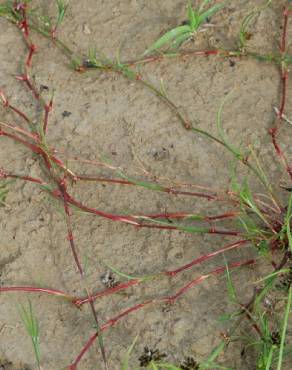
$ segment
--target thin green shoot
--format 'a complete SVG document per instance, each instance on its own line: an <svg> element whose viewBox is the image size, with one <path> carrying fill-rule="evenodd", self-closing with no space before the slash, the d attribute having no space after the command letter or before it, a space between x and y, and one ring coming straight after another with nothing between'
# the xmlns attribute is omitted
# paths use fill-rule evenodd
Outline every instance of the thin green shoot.
<svg viewBox="0 0 292 370"><path fill-rule="evenodd" d="M226 260L225 256L222 257L224 257L224 261L226 269L227 287L228 294L229 298L233 303L237 303L238 302L236 290L233 283L227 261Z"/></svg>
<svg viewBox="0 0 292 370"><path fill-rule="evenodd" d="M135 346L138 339L138 334L134 339L134 340L131 345L127 351L125 356L122 362L122 365L121 370L129 370L129 363L130 357L133 351Z"/></svg>
<svg viewBox="0 0 292 370"><path fill-rule="evenodd" d="M4 180L0 182L0 207L2 207L6 206L6 198L9 191L8 186L8 185L13 182L13 180L7 181L8 180Z"/></svg>
<svg viewBox="0 0 292 370"><path fill-rule="evenodd" d="M152 361L151 361L147 368L149 370L160 370L158 369L165 370L181 370L181 368L169 363L159 363Z"/></svg>
<svg viewBox="0 0 292 370"><path fill-rule="evenodd" d="M56 24L56 29L61 24L64 18L69 5L69 1L65 0L56 0L56 3L58 12Z"/></svg>
<svg viewBox="0 0 292 370"><path fill-rule="evenodd" d="M257 284L262 282L266 280L276 276L280 274L290 273L290 269L281 269L266 276L261 279L260 279L253 283L256 284Z"/></svg>
<svg viewBox="0 0 292 370"><path fill-rule="evenodd" d="M118 275L129 280L137 280L142 281L151 280L155 278L157 277L154 275L148 275L137 277L138 276L129 275L120 271L111 265L107 263L104 262L105 265L111 270Z"/></svg>
<svg viewBox="0 0 292 370"><path fill-rule="evenodd" d="M39 325L38 320L34 314L31 301L29 299L28 303L28 307L27 308L23 305L19 304L19 311L21 319L24 325L26 330L30 337L32 342L34 353L36 360L38 368L39 369L41 369L40 362L40 348L39 329Z"/></svg>
<svg viewBox="0 0 292 370"><path fill-rule="evenodd" d="M267 177L265 172L262 167L258 157L255 152L252 146L249 146L249 152L252 156L255 161L258 172L260 175L266 188L269 192L271 196L274 203L276 203L274 199L274 196L272 186L269 181Z"/></svg>
<svg viewBox="0 0 292 370"><path fill-rule="evenodd" d="M222 127L222 115L225 105L230 98L232 92L229 92L223 99L220 105L217 113L217 117L216 121L217 125L217 129L218 133L226 148L227 149L233 154L235 158L241 161L245 158L244 157L239 149L230 144L227 139L224 131Z"/></svg>
<svg viewBox="0 0 292 370"><path fill-rule="evenodd" d="M277 275L272 275L274 276L269 277L265 280L265 284L263 288L257 295L254 301L254 306L256 310L257 308L261 302L271 289L272 289L277 278Z"/></svg>
<svg viewBox="0 0 292 370"><path fill-rule="evenodd" d="M210 232L210 227L198 226L186 226L176 223L170 223L167 221L160 220L147 217L140 216L139 218L142 220L146 220L150 222L155 224L159 224L165 226L190 233L207 234L211 233ZM228 233L228 232L229 231L225 232Z"/></svg>
<svg viewBox="0 0 292 370"><path fill-rule="evenodd" d="M229 143L227 139L224 131L222 127L222 115L224 107L226 103L229 99L231 94L232 94L232 90L224 97L219 107L216 120L217 130L220 138L219 142L233 155L236 160L240 161L250 169L253 173L266 188L270 191L270 190L269 186L265 177L263 179L261 172L255 167L248 162L248 157L250 153L242 153L241 150Z"/></svg>
<svg viewBox="0 0 292 370"><path fill-rule="evenodd" d="M211 353L207 360L200 364L200 368L203 369L208 369L214 365L214 361L221 355L225 348L227 344L225 340L222 340L215 348Z"/></svg>
<svg viewBox="0 0 292 370"><path fill-rule="evenodd" d="M259 357L257 361L257 369L270 369L271 364L272 362L274 350L276 349L276 345L273 344L271 339L272 337L272 333L270 332L268 320L266 314L267 313L260 313L257 321L260 325L262 335L259 342L255 344L260 345Z"/></svg>
<svg viewBox="0 0 292 370"><path fill-rule="evenodd" d="M290 285L288 294L288 298L285 311L284 319L282 327L281 339L279 351L279 355L278 359L277 370L281 370L282 368L283 359L285 346L285 340L287 331L289 315L291 310L292 296L292 286Z"/></svg>
<svg viewBox="0 0 292 370"><path fill-rule="evenodd" d="M257 206L253 198L252 193L250 190L249 185L247 179L245 179L243 183L239 192L239 197L242 202L243 207L244 206L248 206L251 211L255 214L270 228L271 228L271 226L269 222L268 222L266 218Z"/></svg>
<svg viewBox="0 0 292 370"><path fill-rule="evenodd" d="M291 226L292 208L292 192L291 192L289 197L288 204L287 212L286 214L284 228L286 228L287 236L290 250L292 253L292 241Z"/></svg>
<svg viewBox="0 0 292 370"><path fill-rule="evenodd" d="M246 45L246 41L249 39L247 29L250 24L256 16L268 7L272 2L272 0L267 0L265 4L262 6L253 10L253 11L245 16L242 22L239 34L239 45L242 50Z"/></svg>

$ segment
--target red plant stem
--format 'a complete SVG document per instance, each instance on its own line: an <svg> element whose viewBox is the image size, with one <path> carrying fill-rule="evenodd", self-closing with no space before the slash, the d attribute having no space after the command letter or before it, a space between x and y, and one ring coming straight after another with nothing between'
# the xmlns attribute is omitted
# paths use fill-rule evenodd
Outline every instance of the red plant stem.
<svg viewBox="0 0 292 370"><path fill-rule="evenodd" d="M29 46L29 53L27 57L26 64L27 67L30 67L31 66L32 58L37 49L35 45L32 43L30 43Z"/></svg>
<svg viewBox="0 0 292 370"><path fill-rule="evenodd" d="M72 177L74 181L78 180L91 181L96 181L114 183L125 185L135 185L139 186L139 184L127 180L117 179L110 179L98 177L78 175L73 174L70 170L66 168L64 164L61 160L54 156L50 156L49 159L53 161L65 171ZM158 191L160 191L175 195L195 196L198 197L205 198L208 200L218 200L220 199L217 195L198 192L192 192L182 191L167 187L159 186ZM33 145L16 136L10 134L6 134L3 130L2 134L7 136L21 143L31 149L35 153L42 154L43 156L48 158L48 154L39 146ZM39 137L33 136L28 132L20 128L5 124L6 126L23 134L29 137L35 141L35 142L39 143ZM45 118L44 130L48 129L47 128L47 122L48 114ZM56 150L52 149L50 150L53 152Z"/></svg>
<svg viewBox="0 0 292 370"><path fill-rule="evenodd" d="M75 180L75 174L74 174L68 169L67 169L62 161L56 157L45 152L39 145L32 144L27 141L24 140L16 135L8 133L1 129L0 130L0 135L6 136L22 144L27 147L35 153L38 154L42 155L43 158L48 168L52 168L50 162L52 161L56 164ZM33 135L20 128L14 127L6 124L4 125L29 137L34 140L37 144L39 144L39 138L36 133L34 137ZM54 151L54 148L50 150ZM2 124L0 121L0 125Z"/></svg>
<svg viewBox="0 0 292 370"><path fill-rule="evenodd" d="M31 83L29 75L28 75L26 71L26 73L20 76L17 76L16 78L21 81L25 82L25 83L30 91L31 91L35 99L39 101L40 99L40 95L35 86Z"/></svg>
<svg viewBox="0 0 292 370"><path fill-rule="evenodd" d="M288 21L289 13L290 13L288 7L285 7L283 13L284 22L283 23L283 30L282 35L281 44L280 48L282 53L284 53L286 52L286 48L287 32Z"/></svg>
<svg viewBox="0 0 292 370"><path fill-rule="evenodd" d="M218 199L217 195L198 192L194 192L182 191L171 188L158 185L159 189L156 190L164 192L175 195L178 195L195 196L208 199L209 200L216 200ZM110 179L101 177L82 175L76 175L76 180L88 181L107 182L119 184L124 185L140 185L132 181L120 179Z"/></svg>
<svg viewBox="0 0 292 370"><path fill-rule="evenodd" d="M27 122L30 122L30 119L21 111L17 108L13 106L9 103L9 101L2 90L0 90L0 96L3 102L3 106L12 110Z"/></svg>
<svg viewBox="0 0 292 370"><path fill-rule="evenodd" d="M77 251L74 240L71 222L71 216L69 207L66 198L65 193L62 193L63 203L64 208L65 212L67 231L67 236L68 240L74 259L76 265L81 276L82 278L83 276L83 270L78 256Z"/></svg>
<svg viewBox="0 0 292 370"><path fill-rule="evenodd" d="M142 281L142 279L135 279L129 281L125 283L118 284L117 286L110 288L104 290L95 294L91 295L90 297L80 298L77 299L72 302L77 306L81 306L86 303L90 301L92 302L99 298L116 293L120 291L125 290L136 285L140 284Z"/></svg>
<svg viewBox="0 0 292 370"><path fill-rule="evenodd" d="M0 136L5 136L11 138L16 141L22 144L27 147L35 153L37 154L41 154L42 153L42 149L38 146L30 143L21 138L16 135L6 132L1 129L0 130Z"/></svg>
<svg viewBox="0 0 292 370"><path fill-rule="evenodd" d="M20 292L42 293L46 293L47 294L56 296L63 297L70 300L74 302L74 298L66 293L62 291L53 289L45 288L40 288L28 286L15 286L11 287L7 286L9 287L0 287L0 292L11 292L15 291Z"/></svg>
<svg viewBox="0 0 292 370"><path fill-rule="evenodd" d="M209 50L197 50L181 51L179 52L179 56L204 56L217 55L222 53L226 55L226 51L222 52L221 50L217 49L213 49ZM165 59L166 56L167 58L167 53L164 55L160 55L160 54L147 57L144 58L140 60L132 61L128 61L124 62L125 65L129 67L141 64L145 64L148 63L161 61Z"/></svg>
<svg viewBox="0 0 292 370"><path fill-rule="evenodd" d="M5 127L21 134L31 139L35 142L38 143L39 141L39 136L38 134L29 132L20 127L5 123L0 121L0 126L4 126Z"/></svg>
<svg viewBox="0 0 292 370"><path fill-rule="evenodd" d="M26 121L26 122L30 122L30 119L21 111L15 107L9 104L9 106L8 107L16 113Z"/></svg>
<svg viewBox="0 0 292 370"><path fill-rule="evenodd" d="M28 26L27 17L26 13L27 5L26 3L19 3L18 5L16 1L15 10L22 12L22 20L19 24L19 26L23 32L24 34L25 39L27 39L29 36L29 30Z"/></svg>
<svg viewBox="0 0 292 370"><path fill-rule="evenodd" d="M281 120L283 117L284 112L285 108L287 91L288 73L288 72L285 66L282 66L281 76L282 84L282 95L280 109L278 115L278 116Z"/></svg>
<svg viewBox="0 0 292 370"><path fill-rule="evenodd" d="M209 253L200 257L181 267L175 270L169 271L165 271L164 274L168 276L175 276L179 273L188 269L189 269L195 265L199 264L207 260L225 252L239 247L250 242L247 240L239 240L239 241L229 244L222 248L214 252Z"/></svg>
<svg viewBox="0 0 292 370"><path fill-rule="evenodd" d="M3 287L0 291L6 292L11 291L43 292L44 293L59 295L70 298L73 304L79 307L86 303L93 302L97 299L106 296L122 291L134 286L138 285L143 282L143 278L137 278L124 283L119 284L115 287L109 288L94 294L83 298L75 298L63 292L57 290L51 289L42 288L26 287ZM189 269L195 265L206 261L207 260L233 249L235 249L249 242L248 240L240 240L236 242L229 244L217 251L199 257L187 264L175 270L165 271L156 275L153 275L153 278L158 277L162 275L173 277L180 273Z"/></svg>
<svg viewBox="0 0 292 370"><path fill-rule="evenodd" d="M29 31L29 25L27 17L27 4L25 3L19 3L14 6L14 7L16 11L20 11L22 15L22 19L18 24L18 25L23 32L23 37L26 43L29 50L29 52L25 63L27 67L30 67L31 65L33 55L36 51L36 47L32 42L30 38Z"/></svg>
<svg viewBox="0 0 292 370"><path fill-rule="evenodd" d="M108 213L98 210L94 208L91 208L85 205L73 198L67 193L67 201L71 204L82 210L99 216L105 218L115 221L127 223L141 228L151 228L171 230L180 230L180 227L174 226L155 225L149 224L145 224L138 222L135 217L131 216L126 216L115 214ZM218 229L214 227L209 227L211 228L205 230L206 233L213 234L233 236L237 236L240 235L240 232L235 230L224 230ZM60 197L60 195L55 192L54 195L56 197Z"/></svg>
<svg viewBox="0 0 292 370"><path fill-rule="evenodd" d="M197 264L199 264L218 255L239 247L249 242L248 240L240 240L234 243L229 244L217 251L199 257L187 264L175 270L165 271L161 273L156 275L157 277L160 275L164 275L168 276L173 277L182 272L192 267ZM95 294L90 297L91 300L95 300L104 296L112 294L122 290L128 289L130 287L140 284L143 280L143 278L139 279L136 279L128 281L130 282L120 284L115 287L111 288L105 290ZM77 305L82 305L88 302L88 298L82 298L72 302Z"/></svg>
<svg viewBox="0 0 292 370"><path fill-rule="evenodd" d="M278 118L275 123L273 127L268 130L271 136L273 145L277 155L279 156L291 180L292 180L292 169L289 165L286 157L280 146L277 141L277 135L279 127L280 120L282 120L284 114L286 102L287 92L288 72L286 64L285 59L287 44L288 19L290 12L288 8L289 7L285 7L283 13L284 20L283 25L283 29L281 41L280 50L282 55L281 72L281 81L282 85L281 98L280 108L277 117Z"/></svg>
<svg viewBox="0 0 292 370"><path fill-rule="evenodd" d="M46 104L44 108L45 108L45 116L44 118L43 131L45 135L47 132L47 128L48 124L49 114L52 108L52 99L49 104L49 105Z"/></svg>
<svg viewBox="0 0 292 370"><path fill-rule="evenodd" d="M20 179L26 181L28 181L36 183L43 185L47 185L40 179L34 178L29 176L25 176L10 174L5 174L4 177L7 178L11 178Z"/></svg>
<svg viewBox="0 0 292 370"><path fill-rule="evenodd" d="M101 326L101 332L103 332L114 325L123 318L129 314L137 311L151 304L160 302L173 303L181 296L187 292L191 288L212 276L220 274L225 271L226 271L227 267L221 267L211 271L207 275L202 275L197 278L193 280L183 287L175 294L172 296L168 296L156 299L151 299L135 305L123 311L118 315L111 319ZM96 333L90 337L90 338L84 346L82 350L71 365L68 366L68 369L72 370L76 370L78 364L89 349L95 341L99 334ZM247 261L234 263L228 266L229 269L241 267L245 265L250 265L255 263L255 260L249 260Z"/></svg>
<svg viewBox="0 0 292 370"><path fill-rule="evenodd" d="M139 228L149 228L169 230L183 230L183 225L182 227L176 226L171 226L151 224L147 224L137 221L137 216L127 216L116 214L109 213L93 208L88 207L79 201L70 196L65 189L61 191L60 189L52 191L45 189L46 191L54 197L63 201L66 200L66 202L71 204L82 210L113 221L125 223L135 226ZM229 236L238 236L242 233L236 230L226 230L220 229L213 227L203 229L202 232L210 234L224 235ZM16 140L22 142L26 145L30 147L36 153L40 154L45 155L45 153L38 153L42 149L32 144L28 143L14 135L6 133L2 134L7 136L12 137ZM6 176L22 179L23 180L35 182L44 185L48 185L39 179L32 178L28 176L22 176L10 174ZM68 236L69 242L71 239L71 235L69 232ZM46 163L49 170L50 163L47 161ZM148 217L150 216L144 216L145 218ZM0 132L1 137L1 131Z"/></svg>
<svg viewBox="0 0 292 370"><path fill-rule="evenodd" d="M164 213L158 214L140 215L136 215L134 216L138 218L141 217L148 217L152 219L183 219L187 218L192 219L193 216L195 216L194 214L185 212L177 212L175 213ZM198 220L203 221L209 221L209 222L227 219L236 217L239 213L237 212L227 212L225 213L220 215L212 216L203 216Z"/></svg>

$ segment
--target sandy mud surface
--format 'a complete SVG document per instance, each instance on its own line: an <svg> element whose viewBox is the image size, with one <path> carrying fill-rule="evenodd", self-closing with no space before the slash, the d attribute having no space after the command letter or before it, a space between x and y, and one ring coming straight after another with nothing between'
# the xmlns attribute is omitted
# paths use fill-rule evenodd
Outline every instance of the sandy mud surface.
<svg viewBox="0 0 292 370"><path fill-rule="evenodd" d="M70 69L64 56L49 42L34 34L39 51L34 58L32 76L37 86L48 86L43 92L45 98L55 89L53 112L50 118L47 142L61 151L73 170L79 173L109 176L115 174L106 169L72 160L76 156L91 161L104 160L138 179L160 178L164 184L189 183L223 190L228 188L232 158L219 146L200 136L183 128L171 110L139 84L116 74L95 71L77 74ZM233 60L213 56L168 59L141 67L143 76L157 86L163 83L168 95L196 126L216 135L216 115L220 104L226 93L233 91L223 114L223 124L230 141L236 144L254 144L275 184L286 181L281 169L273 159L273 148L267 130L274 118L273 106L278 104L280 80L277 67L249 59ZM66 239L66 226L61 205L31 183L16 181L10 187L5 206L0 208L0 285L5 286L14 285L43 286L62 290L81 297L85 294ZM179 365L188 355L199 361L203 360L221 339L226 326L218 318L231 308L224 276L210 279L191 289L172 306L156 303L128 316L104 333L104 341L110 369L120 369L123 356L137 335L137 342L130 361L131 369L140 367L139 359L145 346L156 348L167 355L167 360ZM201 255L213 251L235 239L230 237L188 234L181 231L141 229L74 211L72 219L74 233L81 261L87 264L86 274L89 288L95 292L105 289L102 277L108 270L106 263L127 274L141 276L178 268ZM185 0L107 0L72 1L59 36L83 56L92 47L114 59L120 49L120 59L128 60L141 54L159 35L185 20ZM72 362L95 329L89 307L85 305L79 310L64 300L43 294L3 293L0 297L0 356L2 369L36 369L30 340L19 317L18 303L26 304L29 296L40 325L42 370L60 369ZM129 214L182 211L209 214L222 213L227 209L225 205L215 205L210 201L193 197L175 196L142 188L104 183L79 182L70 189L76 198L89 205L108 212ZM186 283L198 276L224 264L224 259L220 256L172 278L159 279L97 301L95 305L101 324L128 307L146 300L173 294ZM39 119L35 103L28 92L14 77L19 73L26 50L18 29L0 18L0 85L13 104ZM228 49L235 47L241 21L254 5L263 2L251 0L231 1L212 21L213 25L185 47L202 49L217 46ZM278 49L283 1L276 1L272 6L256 18L252 28L250 46L265 53ZM20 174L38 177L41 172L35 156L28 150L8 139L1 137L0 156L1 167ZM232 274L243 301L251 297L254 281L262 274L259 269L246 266ZM241 357L242 346L233 346L225 361L237 370L252 370L254 366L253 352ZM79 370L103 369L98 346L93 346L80 363ZM255 251L248 246L225 254L229 262L255 257ZM18 123L19 119L1 107L1 121ZM38 1L43 14L54 14L54 8L51 2ZM289 153L288 127L282 133L284 144ZM292 116L290 87L288 87L287 114Z"/></svg>

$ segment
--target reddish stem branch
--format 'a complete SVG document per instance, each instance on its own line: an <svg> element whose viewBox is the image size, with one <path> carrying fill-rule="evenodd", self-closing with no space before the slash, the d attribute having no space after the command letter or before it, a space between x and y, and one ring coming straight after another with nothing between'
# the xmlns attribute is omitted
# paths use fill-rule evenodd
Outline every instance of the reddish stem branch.
<svg viewBox="0 0 292 370"><path fill-rule="evenodd" d="M118 315L111 319L101 326L101 332L103 332L114 325L119 321L129 314L137 311L151 304L164 302L173 304L178 298L184 294L190 289L210 277L216 275L220 274L226 271L227 267L221 267L211 271L207 275L202 275L193 280L186 285L179 289L177 293L173 295L155 299L148 300L141 303L135 305L123 311ZM85 354L93 344L99 335L96 333L92 335L83 348L72 364L67 367L71 370L76 370L79 363ZM237 268L242 266L254 264L256 262L253 260L249 260L247 261L234 263L228 266L229 269Z"/></svg>
<svg viewBox="0 0 292 370"><path fill-rule="evenodd" d="M12 110L13 111L28 123L30 120L27 116L26 114L25 114L17 108L13 106L9 103L9 101L2 90L0 90L0 96L3 102L3 106Z"/></svg>
<svg viewBox="0 0 292 370"><path fill-rule="evenodd" d="M281 97L280 108L275 122L273 127L268 130L271 136L273 145L276 152L284 166L284 167L290 178L292 181L292 169L288 163L286 156L277 141L277 136L280 122L283 118L285 109L287 95L287 91L288 73L287 66L285 60L287 45L288 18L291 11L289 11L288 7L284 7L283 16L284 19L283 24L283 28L281 40L280 49L282 55L281 72L281 82L282 86L281 91Z"/></svg>
<svg viewBox="0 0 292 370"><path fill-rule="evenodd" d="M9 286L5 287L0 287L0 292L14 292L12 291L20 292L39 293L45 293L51 295L62 297L74 302L75 298L62 291L53 289L45 288L40 288L28 286L16 286L10 287L12 286Z"/></svg>
<svg viewBox="0 0 292 370"><path fill-rule="evenodd" d="M22 75L16 77L17 80L22 81L25 83L28 88L32 93L35 99L38 101L40 100L40 94L30 80L30 78L27 72Z"/></svg>
<svg viewBox="0 0 292 370"><path fill-rule="evenodd" d="M280 49L282 53L285 53L286 51L287 30L288 24L288 20L290 11L289 11L288 7L285 7L283 13L283 20L284 18L283 25L283 29L281 43Z"/></svg>
<svg viewBox="0 0 292 370"><path fill-rule="evenodd" d="M143 277L141 278L134 279L124 283L121 283L114 287L110 288L104 290L83 298L75 298L64 292L57 290L44 288L24 287L6 287L0 288L0 292L18 291L33 292L39 292L63 296L71 300L73 304L79 307L86 303L93 302L97 299L122 291L134 286L138 285L144 281ZM157 278L162 275L173 277L180 273L189 269L194 266L212 258L219 255L248 243L248 240L240 240L236 242L229 244L222 248L218 250L199 257L195 259L189 263L175 270L171 270L162 272L152 276L153 278Z"/></svg>
<svg viewBox="0 0 292 370"><path fill-rule="evenodd" d="M281 76L282 86L282 94L280 108L278 115L279 118L282 119L284 114L285 107L286 101L287 91L288 73L288 72L285 66L282 66Z"/></svg>
<svg viewBox="0 0 292 370"><path fill-rule="evenodd" d="M175 270L169 271L164 272L165 275L171 276L175 276L179 273L188 269L189 269L195 265L199 264L209 259L236 248L248 243L250 241L246 240L239 240L239 241L229 244L222 248L214 252L209 253L200 257L181 267Z"/></svg>

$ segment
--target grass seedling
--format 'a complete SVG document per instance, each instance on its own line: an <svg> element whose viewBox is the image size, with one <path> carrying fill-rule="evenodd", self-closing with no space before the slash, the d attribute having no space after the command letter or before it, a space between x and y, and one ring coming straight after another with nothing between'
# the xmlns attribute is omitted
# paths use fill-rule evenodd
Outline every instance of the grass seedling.
<svg viewBox="0 0 292 370"><path fill-rule="evenodd" d="M130 370L129 366L129 362L130 358L135 346L138 339L138 337L137 335L131 345L127 351L127 352L122 362L121 369L122 370Z"/></svg>
<svg viewBox="0 0 292 370"><path fill-rule="evenodd" d="M245 49L246 44L250 37L251 36L249 32L248 33L248 28L253 20L258 15L268 7L272 2L272 0L267 0L265 5L255 9L251 12L245 17L244 18L242 22L239 34L239 45L241 50Z"/></svg>
<svg viewBox="0 0 292 370"><path fill-rule="evenodd" d="M0 170L0 203L0 207L2 207L6 206L6 198L9 191L9 189L8 187L11 182L12 181L2 180L1 179L1 168Z"/></svg>
<svg viewBox="0 0 292 370"><path fill-rule="evenodd" d="M24 305L19 305L19 313L22 321L27 332L31 339L33 347L35 357L37 364L39 370L41 370L40 359L40 346L39 329L39 325L37 317L34 314L31 301L28 301L28 305L27 309Z"/></svg>
<svg viewBox="0 0 292 370"><path fill-rule="evenodd" d="M193 8L191 0L190 0L188 6L188 20L185 22L186 24L174 28L167 32L154 43L144 52L143 56L159 51L162 47L168 46L168 48L175 49L179 48L184 42L192 38L202 25L206 22L218 11L223 8L224 4L217 4L212 7L208 9L205 9L208 4L212 0L204 0L199 8Z"/></svg>

